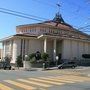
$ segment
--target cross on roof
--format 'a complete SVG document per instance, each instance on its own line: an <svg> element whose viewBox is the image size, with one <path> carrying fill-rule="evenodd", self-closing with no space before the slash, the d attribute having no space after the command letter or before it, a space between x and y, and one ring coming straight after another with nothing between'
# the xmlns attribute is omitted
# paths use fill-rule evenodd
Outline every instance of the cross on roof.
<svg viewBox="0 0 90 90"><path fill-rule="evenodd" d="M56 4L58 9L58 13L60 13L60 7L61 7L60 3L58 3Z"/></svg>

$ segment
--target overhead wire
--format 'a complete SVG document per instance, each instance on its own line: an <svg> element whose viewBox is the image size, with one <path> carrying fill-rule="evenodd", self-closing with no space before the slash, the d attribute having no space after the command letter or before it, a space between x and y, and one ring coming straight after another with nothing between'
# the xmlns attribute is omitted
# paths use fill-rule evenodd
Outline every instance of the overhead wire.
<svg viewBox="0 0 90 90"><path fill-rule="evenodd" d="M77 8L76 12L78 12L76 13L80 12L80 9L86 9L80 5L75 3L71 1L67 1L66 3L70 5L75 5ZM86 30L87 24L85 27L83 27L83 29L80 30L84 32L84 28ZM80 15L84 18L85 18L87 17L82 15L82 14ZM87 22L89 20L88 16L87 18ZM82 27L78 28L79 29ZM78 15L78 14L77 13L77 15ZM87 31L87 32L88 32L89 31ZM90 1L90 0L89 0L89 1ZM86 32L86 31L85 31L85 32Z"/></svg>
<svg viewBox="0 0 90 90"><path fill-rule="evenodd" d="M0 8L0 12L3 13L9 14L20 17L34 20L42 22L44 20L50 20L48 19L44 18L33 15L31 15L21 12L12 10L5 8ZM87 27L87 26L79 28L78 27L79 30ZM42 2L39 0L33 0L35 1ZM51 6L53 5L54 6L52 3ZM45 2L44 1L44 3L45 3ZM48 5L49 5L49 4L48 3Z"/></svg>
<svg viewBox="0 0 90 90"><path fill-rule="evenodd" d="M5 8L1 8L0 6L0 10L8 11L11 12L16 13L22 15L29 16L33 18L37 18L41 20L48 20L48 19L37 16L28 14L21 12L12 10Z"/></svg>
<svg viewBox="0 0 90 90"><path fill-rule="evenodd" d="M24 18L30 19L38 21L42 21L43 20L33 18L31 17L26 16L17 14L15 13L10 12L6 11L0 10L1 13L4 13L16 16Z"/></svg>

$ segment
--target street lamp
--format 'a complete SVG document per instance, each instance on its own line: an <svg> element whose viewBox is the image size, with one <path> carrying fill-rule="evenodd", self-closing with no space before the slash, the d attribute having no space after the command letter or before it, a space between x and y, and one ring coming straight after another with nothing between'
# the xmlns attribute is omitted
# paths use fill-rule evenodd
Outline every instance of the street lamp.
<svg viewBox="0 0 90 90"><path fill-rule="evenodd" d="M57 66L57 65L59 57L57 55L56 57L56 68Z"/></svg>
<svg viewBox="0 0 90 90"><path fill-rule="evenodd" d="M29 55L25 55L25 62L26 60L28 56Z"/></svg>
<svg viewBox="0 0 90 90"><path fill-rule="evenodd" d="M27 63L26 65L27 61L26 63L28 55L25 55L24 67L26 70L27 67Z"/></svg>

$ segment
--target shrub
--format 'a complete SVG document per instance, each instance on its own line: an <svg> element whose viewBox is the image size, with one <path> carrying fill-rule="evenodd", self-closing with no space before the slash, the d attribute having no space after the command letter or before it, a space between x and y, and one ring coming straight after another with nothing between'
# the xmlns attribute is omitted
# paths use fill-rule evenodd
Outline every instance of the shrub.
<svg viewBox="0 0 90 90"><path fill-rule="evenodd" d="M34 63L35 61L35 53L31 53L33 54L29 54L28 59L30 62L30 63Z"/></svg>
<svg viewBox="0 0 90 90"><path fill-rule="evenodd" d="M7 55L8 56L4 57L5 62L10 63L11 59L11 57Z"/></svg>
<svg viewBox="0 0 90 90"><path fill-rule="evenodd" d="M17 55L17 58L16 63L18 67L22 67L23 66L22 57L20 54L18 57Z"/></svg>
<svg viewBox="0 0 90 90"><path fill-rule="evenodd" d="M45 62L46 62L49 57L50 56L46 53L43 53L41 56L41 57L44 63Z"/></svg>

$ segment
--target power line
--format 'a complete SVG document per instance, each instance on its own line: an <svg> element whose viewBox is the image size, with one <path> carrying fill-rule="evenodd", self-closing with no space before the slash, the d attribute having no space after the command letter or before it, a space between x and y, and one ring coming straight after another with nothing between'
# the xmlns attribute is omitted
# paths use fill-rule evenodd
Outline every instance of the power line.
<svg viewBox="0 0 90 90"><path fill-rule="evenodd" d="M90 25L87 25L85 26L78 28L79 29L89 28L88 27L90 28Z"/></svg>
<svg viewBox="0 0 90 90"><path fill-rule="evenodd" d="M0 8L2 10L12 12L19 14L26 15L24 16L29 16L35 18L37 18L41 20L48 20L48 19L40 17L33 15L28 14L21 12L12 10L5 8Z"/></svg>
<svg viewBox="0 0 90 90"><path fill-rule="evenodd" d="M31 19L33 20L42 22L42 20L30 17L18 14L7 11L0 10L1 13L9 14L12 15L24 18ZM77 28L80 30L84 29L85 28L90 27L90 25L88 25L83 27ZM85 32L86 32L86 31L82 31ZM17 11L16 10L16 12L17 12ZM87 31L87 32L88 32L89 31Z"/></svg>
<svg viewBox="0 0 90 90"><path fill-rule="evenodd" d="M0 8L0 12L3 13L4 13L16 16L24 18L31 19L33 20L42 22L44 20L41 20L41 17L36 16L23 13L24 12L15 11L8 9L4 8ZM90 27L90 25L88 25L83 27L77 28L80 30ZM90 32L88 30L84 30L86 31L82 31L85 32Z"/></svg>
<svg viewBox="0 0 90 90"><path fill-rule="evenodd" d="M6 11L0 10L1 13L4 13L16 16L24 18L31 19L37 21L42 21L42 20L30 17L22 15L21 15L14 13Z"/></svg>
<svg viewBox="0 0 90 90"><path fill-rule="evenodd" d="M85 26L80 28L77 28L81 31L86 32L90 32L90 25Z"/></svg>

